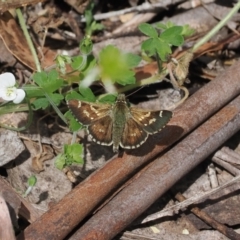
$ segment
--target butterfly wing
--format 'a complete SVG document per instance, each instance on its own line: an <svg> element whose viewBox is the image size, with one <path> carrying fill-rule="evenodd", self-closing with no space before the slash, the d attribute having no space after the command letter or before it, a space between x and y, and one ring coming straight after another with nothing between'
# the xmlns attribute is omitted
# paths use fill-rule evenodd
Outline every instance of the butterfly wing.
<svg viewBox="0 0 240 240"><path fill-rule="evenodd" d="M72 113L75 117L77 121L78 121L82 124L87 126L88 133L92 136L93 140L99 144L106 145L111 145L112 143L112 127L113 123L112 118L112 105L108 104L98 104L86 102L78 100L69 100L68 103L69 108Z"/></svg>
<svg viewBox="0 0 240 240"><path fill-rule="evenodd" d="M104 145L110 145L113 143L112 138L112 132L113 122L111 117L110 116L106 116L101 118L100 118L87 127L87 129L89 133L92 137L93 141L94 141L99 144Z"/></svg>
<svg viewBox="0 0 240 240"><path fill-rule="evenodd" d="M131 118L128 118L126 122L120 144L121 147L124 148L131 149L136 148L143 144L146 140L148 136L148 133L144 131L140 124L130 117Z"/></svg>
<svg viewBox="0 0 240 240"><path fill-rule="evenodd" d="M67 103L70 110L75 117L77 121L84 125L89 125L94 122L103 117L110 114L111 110L111 105L109 104L98 104L86 102L78 100L69 100Z"/></svg>
<svg viewBox="0 0 240 240"><path fill-rule="evenodd" d="M147 133L152 134L153 134L159 131L168 123L171 118L173 114L171 111L164 110L156 111L148 111L136 108L130 108L130 112L132 117Z"/></svg>

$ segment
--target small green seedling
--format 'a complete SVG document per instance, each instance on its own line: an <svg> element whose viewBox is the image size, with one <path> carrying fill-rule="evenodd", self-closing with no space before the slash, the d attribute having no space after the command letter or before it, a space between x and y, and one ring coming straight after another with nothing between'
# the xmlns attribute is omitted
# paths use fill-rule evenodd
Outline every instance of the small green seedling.
<svg viewBox="0 0 240 240"><path fill-rule="evenodd" d="M27 184L28 182L28 187L23 196L24 197L25 197L31 192L33 188L36 184L37 183L37 179L36 176L33 175L28 179Z"/></svg>
<svg viewBox="0 0 240 240"><path fill-rule="evenodd" d="M62 170L64 167L72 165L73 163L82 164L83 164L83 148L82 144L75 143L71 145L64 145L64 152L56 157L55 165L58 169Z"/></svg>

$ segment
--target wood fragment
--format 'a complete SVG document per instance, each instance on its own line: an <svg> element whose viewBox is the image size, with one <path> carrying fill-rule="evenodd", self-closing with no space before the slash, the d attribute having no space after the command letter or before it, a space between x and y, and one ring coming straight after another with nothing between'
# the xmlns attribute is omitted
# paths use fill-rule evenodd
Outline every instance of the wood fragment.
<svg viewBox="0 0 240 240"><path fill-rule="evenodd" d="M12 225L10 216L7 205L3 197L0 195L0 230L0 239L13 240L15 239L15 236L13 231L13 227Z"/></svg>
<svg viewBox="0 0 240 240"><path fill-rule="evenodd" d="M194 207L189 210L193 213L208 224L223 234L230 239L235 240L236 240L240 239L240 234L239 234L230 228L229 228L223 224L222 224L216 220L208 214L197 207ZM182 195L183 194L178 193L175 197L178 201L182 202L183 201L187 199Z"/></svg>

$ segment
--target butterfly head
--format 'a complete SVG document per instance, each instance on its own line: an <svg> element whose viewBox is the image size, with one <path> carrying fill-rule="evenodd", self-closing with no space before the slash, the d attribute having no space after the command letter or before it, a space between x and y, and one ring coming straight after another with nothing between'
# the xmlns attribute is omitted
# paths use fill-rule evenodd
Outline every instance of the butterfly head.
<svg viewBox="0 0 240 240"><path fill-rule="evenodd" d="M124 94L120 94L117 96L116 103L121 103L119 102L126 103L126 98Z"/></svg>

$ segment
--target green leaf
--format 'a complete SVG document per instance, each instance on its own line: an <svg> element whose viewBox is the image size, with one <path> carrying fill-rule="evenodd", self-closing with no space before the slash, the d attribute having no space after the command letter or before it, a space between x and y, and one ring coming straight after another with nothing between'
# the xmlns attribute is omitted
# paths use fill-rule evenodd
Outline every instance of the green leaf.
<svg viewBox="0 0 240 240"><path fill-rule="evenodd" d="M96 66L96 58L92 55L88 55L86 61L85 69L84 67L81 71L81 75L80 73L81 78L80 78L81 80L85 78Z"/></svg>
<svg viewBox="0 0 240 240"><path fill-rule="evenodd" d="M67 100L76 99L80 100L84 100L83 96L81 96L78 92L74 91L72 91L68 93L65 98Z"/></svg>
<svg viewBox="0 0 240 240"><path fill-rule="evenodd" d="M64 98L62 94L55 93L53 94L49 94L49 95L55 104L58 105L62 102L60 101L64 99Z"/></svg>
<svg viewBox="0 0 240 240"><path fill-rule="evenodd" d="M37 99L32 102L33 108L35 110L43 109L43 110L47 108L49 105L49 103L47 99L45 98L39 98Z"/></svg>
<svg viewBox="0 0 240 240"><path fill-rule="evenodd" d="M58 78L58 72L55 70L51 70L48 74L48 81L45 86L46 86L47 90L47 92L49 92L50 93L60 89L61 88L63 84L63 80ZM46 91L46 89L44 90Z"/></svg>
<svg viewBox="0 0 240 240"><path fill-rule="evenodd" d="M50 106L51 105L58 115L63 121L65 121L64 117L60 110L57 107L61 102L64 98L62 94L61 94L57 92L61 92L61 88L65 85L64 84L63 80L59 78L58 72L56 70L52 70L47 73L45 72L38 72L33 75L33 81L39 86L31 89L28 85L27 90L29 94L28 97L33 98L39 97L33 101L32 104L34 110L43 109L43 110Z"/></svg>
<svg viewBox="0 0 240 240"><path fill-rule="evenodd" d="M133 68L137 66L138 66L139 62L140 64L141 58L141 57L137 55L130 53L126 53L126 64L127 64L129 68Z"/></svg>
<svg viewBox="0 0 240 240"><path fill-rule="evenodd" d="M169 44L163 41L160 40L162 39L158 39L158 41L156 41L152 44L154 45L159 56L161 60L165 62L166 60L167 62L167 56L172 53L172 51L170 47L169 48Z"/></svg>
<svg viewBox="0 0 240 240"><path fill-rule="evenodd" d="M55 163L56 166L61 169L62 168L66 166L72 165L74 163L78 163L83 164L83 160L82 156L83 150L83 146L80 144L74 143L76 144L68 145L64 145L64 154L63 154L57 158L57 160Z"/></svg>
<svg viewBox="0 0 240 240"><path fill-rule="evenodd" d="M102 103L110 103L111 104L115 102L116 100L116 95L110 94L108 94L104 96L99 99L99 102Z"/></svg>
<svg viewBox="0 0 240 240"><path fill-rule="evenodd" d="M96 97L95 96L90 88L79 88L79 91L85 101L94 102L96 101Z"/></svg>
<svg viewBox="0 0 240 240"><path fill-rule="evenodd" d="M148 36L152 38L157 38L158 36L158 34L155 28L151 25L146 23L143 23L138 26L140 27L138 27L141 32Z"/></svg>
<svg viewBox="0 0 240 240"><path fill-rule="evenodd" d="M69 127L72 132L78 131L79 130L83 128L83 127L75 118L70 111L67 111L64 115L69 122Z"/></svg>
<svg viewBox="0 0 240 240"><path fill-rule="evenodd" d="M65 167L66 163L66 159L65 154L59 154L55 159L55 163L56 169L57 167L60 171L61 170Z"/></svg>
<svg viewBox="0 0 240 240"><path fill-rule="evenodd" d="M58 74L56 70L51 70L48 74L45 72L38 72L33 75L33 80L48 93L51 93L61 88L63 84L63 80L62 79L58 79Z"/></svg>
<svg viewBox="0 0 240 240"><path fill-rule="evenodd" d="M80 144L74 143L76 144L68 145L64 145L64 153L62 154L60 154L56 157L55 164L56 167L61 170L62 169L66 166L71 165L74 163L82 164L84 163L82 155L83 153L83 146Z"/></svg>
<svg viewBox="0 0 240 240"><path fill-rule="evenodd" d="M56 64L58 67L61 73L64 74L66 73L66 63L68 64L72 63L70 62L72 61L70 56L64 55L58 55L55 60Z"/></svg>
<svg viewBox="0 0 240 240"><path fill-rule="evenodd" d="M43 90L39 87L28 84L27 84L23 86L23 90L25 91L27 96L29 97L27 98L42 97L44 96L44 94Z"/></svg>
<svg viewBox="0 0 240 240"><path fill-rule="evenodd" d="M176 25L172 22L171 21L167 21L166 23L166 27L167 29L172 27Z"/></svg>
<svg viewBox="0 0 240 240"><path fill-rule="evenodd" d="M179 46L183 45L184 41L184 39L182 35L176 35L176 37L171 39L169 39L169 43L174 46Z"/></svg>
<svg viewBox="0 0 240 240"><path fill-rule="evenodd" d="M170 48L168 43L164 42L163 40L159 38L160 39L149 39L143 42L142 45L142 49L147 52L148 52L149 56L152 56L156 54L157 53L162 61L166 61L167 59L166 57L170 54L172 53L171 48Z"/></svg>
<svg viewBox="0 0 240 240"><path fill-rule="evenodd" d="M36 72L38 73L34 73L32 77L35 82L40 86L44 85L44 82L48 81L47 80L47 73L45 72Z"/></svg>
<svg viewBox="0 0 240 240"><path fill-rule="evenodd" d="M77 99L79 100L91 102L95 102L96 101L96 97L95 96L90 88L79 88L79 93L75 91L72 91L66 95L66 100Z"/></svg>
<svg viewBox="0 0 240 240"><path fill-rule="evenodd" d="M71 66L74 70L81 70L85 68L86 66L86 61L85 57L81 56L74 56L76 57L72 57L72 61Z"/></svg>
<svg viewBox="0 0 240 240"><path fill-rule="evenodd" d="M94 20L93 17L93 16L92 12L94 7L94 4L91 0L85 10L84 14L86 21L86 27L88 28L93 20Z"/></svg>
<svg viewBox="0 0 240 240"><path fill-rule="evenodd" d="M83 163L83 157L82 159L83 150L83 146L80 144L75 143L71 145L65 145L65 153L67 158L72 159L72 162L81 163Z"/></svg>
<svg viewBox="0 0 240 240"><path fill-rule="evenodd" d="M36 176L32 175L28 180L28 185L31 186L35 186L35 185L37 181L37 180Z"/></svg>
<svg viewBox="0 0 240 240"><path fill-rule="evenodd" d="M121 76L118 78L116 78L116 82L124 86L125 85L131 84L135 84L136 81L135 74L134 72L129 70L130 71L125 71L125 74Z"/></svg>
<svg viewBox="0 0 240 240"><path fill-rule="evenodd" d="M156 50L154 46L153 47L154 39L151 38L146 40L142 43L141 48L141 49L148 53L149 56L153 56L155 54Z"/></svg>
<svg viewBox="0 0 240 240"><path fill-rule="evenodd" d="M128 64L129 62L132 68L135 60L133 62L132 56L122 52L117 48L112 45L109 45L103 49L102 50L99 55L99 60L100 76L104 84L104 82L109 83L109 79L110 81L111 79L112 83L116 82L123 85L135 83L135 76L134 78L135 73L131 70L128 68L130 68ZM122 79L125 78L125 80Z"/></svg>
<svg viewBox="0 0 240 240"><path fill-rule="evenodd" d="M158 29L165 30L170 28L176 25L172 22L170 21L169 21L165 23L160 22L155 24L154 27L156 27Z"/></svg>
<svg viewBox="0 0 240 240"><path fill-rule="evenodd" d="M80 41L80 43L79 48L81 53L85 55L89 55L92 52L93 44L90 37L86 36Z"/></svg>
<svg viewBox="0 0 240 240"><path fill-rule="evenodd" d="M49 81L53 81L57 79L58 77L58 72L55 70L51 70L48 74L48 79Z"/></svg>
<svg viewBox="0 0 240 240"><path fill-rule="evenodd" d="M183 27L182 34L183 37L187 37L192 36L195 32L195 30L188 25L184 25Z"/></svg>
<svg viewBox="0 0 240 240"><path fill-rule="evenodd" d="M157 22L154 26L158 29L164 30L168 28L167 27L164 23L159 22L158 24Z"/></svg>
<svg viewBox="0 0 240 240"><path fill-rule="evenodd" d="M93 21L90 27L92 32L99 31L103 30L104 29L104 25L96 22L97 21Z"/></svg>
<svg viewBox="0 0 240 240"><path fill-rule="evenodd" d="M179 46L183 44L184 40L183 36L181 35L183 28L180 26L174 26L166 30L160 34L160 38L165 41L175 46Z"/></svg>

